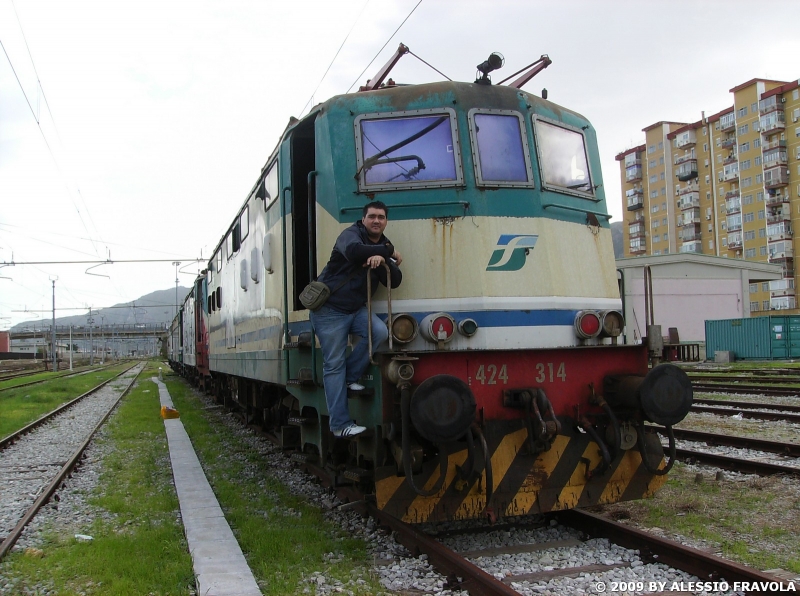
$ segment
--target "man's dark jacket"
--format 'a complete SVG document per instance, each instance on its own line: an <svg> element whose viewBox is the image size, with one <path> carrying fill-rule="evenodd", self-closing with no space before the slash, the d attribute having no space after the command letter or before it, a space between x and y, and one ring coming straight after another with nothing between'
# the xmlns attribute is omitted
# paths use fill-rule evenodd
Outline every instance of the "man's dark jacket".
<svg viewBox="0 0 800 596"><path fill-rule="evenodd" d="M345 313L354 313L366 304L367 294L367 277L368 271L372 276L372 294L377 290L378 282L387 285L386 270L383 266L373 269L363 266L369 257L377 255L384 257L391 270L392 289L398 287L402 280L402 272L390 259L395 250L389 239L383 234L376 244L370 240L366 229L360 220L341 232L332 251L329 261L317 279L323 282L333 291L325 305ZM347 279L354 270L353 278ZM344 281L340 289L335 289Z"/></svg>

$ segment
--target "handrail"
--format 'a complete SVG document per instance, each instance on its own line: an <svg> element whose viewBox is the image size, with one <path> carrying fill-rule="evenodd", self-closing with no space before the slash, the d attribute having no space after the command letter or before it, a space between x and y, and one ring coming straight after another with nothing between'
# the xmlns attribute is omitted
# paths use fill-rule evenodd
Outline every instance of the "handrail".
<svg viewBox="0 0 800 596"><path fill-rule="evenodd" d="M378 365L373 359L372 340L372 306L371 275L371 271L367 271L367 289L368 341L369 361L371 364ZM393 351L393 344L391 330L392 313L391 300L391 287L392 283L391 270L388 263L384 262L383 265L386 269L387 273L387 309L388 313L387 320L387 326L389 333L388 341L389 343L389 350Z"/></svg>

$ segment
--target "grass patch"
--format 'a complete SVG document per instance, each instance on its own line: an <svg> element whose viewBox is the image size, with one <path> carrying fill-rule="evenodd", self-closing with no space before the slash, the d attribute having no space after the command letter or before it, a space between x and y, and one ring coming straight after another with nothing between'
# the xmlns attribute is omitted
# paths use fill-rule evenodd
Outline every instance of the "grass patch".
<svg viewBox="0 0 800 596"><path fill-rule="evenodd" d="M262 455L218 420L226 414L218 409L209 410L184 382L168 374L166 381L173 400L216 495L262 590L269 594L298 594L309 588L301 581L312 572L324 570L326 576L347 583L353 572L363 571L370 564L365 543L346 534L343 530L326 519L324 513L301 497L294 495L282 484L270 476L268 466ZM385 590L376 582L362 587L346 586L355 593L370 594Z"/></svg>
<svg viewBox="0 0 800 596"><path fill-rule="evenodd" d="M628 518L643 527L659 527L670 533L708 542L718 547L723 556L759 569L781 568L800 573L800 501L796 487L791 489L787 484L796 482L772 476L743 480L728 479L718 482L707 474L703 482L695 483L696 472L677 462L665 486L651 499L610 505L604 512L617 520Z"/></svg>
<svg viewBox="0 0 800 596"><path fill-rule="evenodd" d="M55 378L50 381L31 386L8 390L0 394L0 437L5 437L23 427L66 402L79 396L98 384L118 374L130 365L129 363L64 379Z"/></svg>
<svg viewBox="0 0 800 596"><path fill-rule="evenodd" d="M156 385L146 379L157 373L157 364L150 364L139 378L138 384L126 397L117 413L111 418L104 434L98 441L100 445L112 446L105 457L98 490L87 498L99 515L89 527L48 528L42 549L45 555L40 559L13 552L0 567L0 575L18 579L19 585L44 587L54 594L99 594L117 596L140 594L167 595L186 595L194 584L192 567L178 514L178 501L172 486L167 444L163 423L159 415L159 400ZM74 537L75 532L94 536L91 542L77 542Z"/></svg>

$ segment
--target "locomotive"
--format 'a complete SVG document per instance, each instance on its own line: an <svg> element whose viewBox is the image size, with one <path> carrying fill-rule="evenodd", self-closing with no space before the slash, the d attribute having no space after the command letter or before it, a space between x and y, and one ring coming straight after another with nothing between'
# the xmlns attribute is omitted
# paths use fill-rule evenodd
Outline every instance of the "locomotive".
<svg viewBox="0 0 800 596"><path fill-rule="evenodd" d="M408 522L526 515L647 497L663 485L675 454L671 428L688 413L693 393L686 374L671 364L650 367L647 344L623 345L620 336L624 325L595 131L585 117L520 88L551 61L545 55L511 84L491 84L489 73L499 65L496 53L480 66L477 81L398 85L385 76L406 48L402 44L394 58L360 91L333 97L287 127L169 330L169 363L217 399L272 435L293 457L328 474L333 482L354 484L381 509ZM378 198L388 206L388 235L403 256L404 282L394 291L381 287L367 305L389 326L389 345L379 349L360 382L366 389L347 394L351 417L369 430L351 439L338 439L330 432L322 376L322 354L299 294L317 275L339 233L359 217L364 205ZM660 437L646 421L666 426L670 453L665 454Z"/></svg>

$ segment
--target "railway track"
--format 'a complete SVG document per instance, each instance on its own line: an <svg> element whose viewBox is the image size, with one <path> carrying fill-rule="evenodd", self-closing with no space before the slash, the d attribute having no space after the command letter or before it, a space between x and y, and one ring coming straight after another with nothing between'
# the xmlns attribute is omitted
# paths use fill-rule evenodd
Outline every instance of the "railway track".
<svg viewBox="0 0 800 596"><path fill-rule="evenodd" d="M62 379L84 374L88 372L105 370L106 369L120 364L120 362L116 362L100 367L83 367L83 369L61 374L57 373L44 379L11 385L12 386L0 387L0 392L1 392L51 381L57 379ZM30 374L39 374L44 371L38 371ZM11 379L0 379L0 383L4 380L13 380ZM20 375L23 376L30 376L28 375Z"/></svg>
<svg viewBox="0 0 800 596"><path fill-rule="evenodd" d="M784 421L792 423L800 423L800 413L792 413L792 410L784 406L772 404L757 404L753 402L743 402L747 405L733 405L722 407L718 407L702 404L692 405L691 412L696 413L709 413L721 416L736 416L742 418L771 421ZM732 405L737 402L731 402Z"/></svg>
<svg viewBox="0 0 800 596"><path fill-rule="evenodd" d="M135 364L123 372L67 403L0 441L0 448L3 452L0 474L0 560L4 557L39 510L49 499L80 460L84 451L118 403L131 387L143 368L144 364ZM110 385L118 379L128 382L124 387Z"/></svg>
<svg viewBox="0 0 800 596"><path fill-rule="evenodd" d="M786 397L800 397L800 387L764 387L763 385L749 384L741 384L705 383L692 380L692 387L696 393L714 393L758 395L764 395Z"/></svg>
<svg viewBox="0 0 800 596"><path fill-rule="evenodd" d="M641 559L634 553L630 555L631 561L604 561L561 567L538 565L537 570L520 573L496 573L496 558L535 552L537 557L554 549L581 548L587 541L575 537L565 540L508 544L504 546L457 551L442 543L442 538L453 534L448 532L435 536L416 526L409 525L381 511L367 498L352 487L336 485L327 472L312 463L293 460L303 470L317 477L323 485L335 491L345 505L375 519L385 528L415 557L425 555L429 563L446 578L443 589L464 590L472 595L491 596L511 596L521 594L514 586L530 586L537 583L580 576L583 583L608 586L607 578L623 569L655 562L661 563L695 576L703 581L750 582L766 582L779 590L780 580L774 576L604 518L596 514L575 510L560 512L555 517L559 522L576 530L575 535L585 534L592 538L603 537L622 547L640 550ZM529 526L516 524L484 526L483 531L505 530L509 535Z"/></svg>

